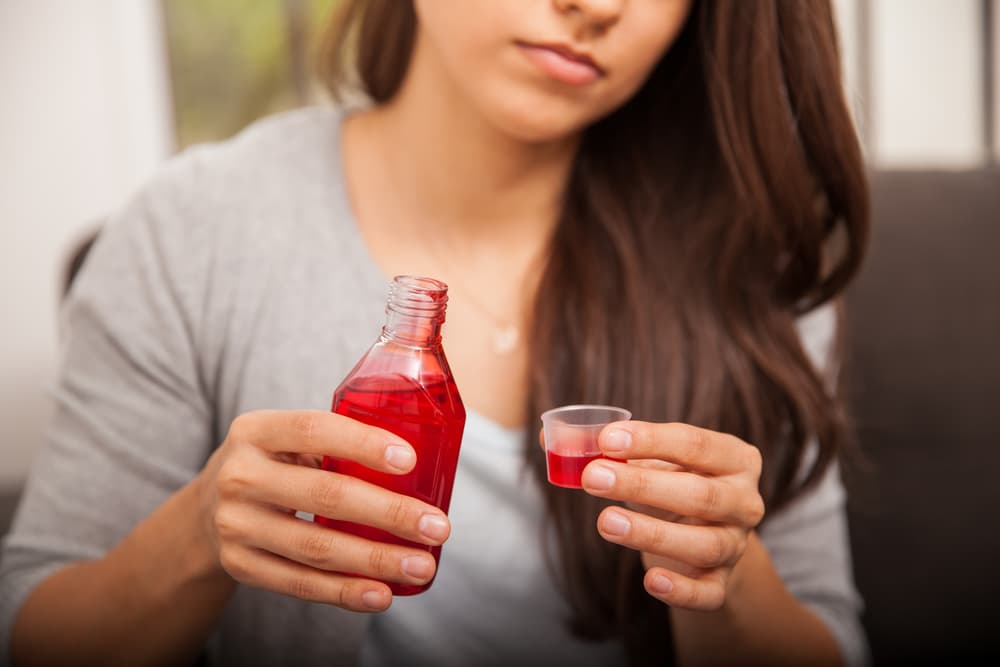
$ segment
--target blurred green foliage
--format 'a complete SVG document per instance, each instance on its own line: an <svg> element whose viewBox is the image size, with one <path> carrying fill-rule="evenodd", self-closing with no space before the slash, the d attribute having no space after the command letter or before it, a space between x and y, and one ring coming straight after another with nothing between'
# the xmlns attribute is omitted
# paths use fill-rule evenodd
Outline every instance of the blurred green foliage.
<svg viewBox="0 0 1000 667"><path fill-rule="evenodd" d="M314 94L311 78L314 46L338 0L161 0L166 29L178 146L226 138L261 116L309 103Z"/></svg>

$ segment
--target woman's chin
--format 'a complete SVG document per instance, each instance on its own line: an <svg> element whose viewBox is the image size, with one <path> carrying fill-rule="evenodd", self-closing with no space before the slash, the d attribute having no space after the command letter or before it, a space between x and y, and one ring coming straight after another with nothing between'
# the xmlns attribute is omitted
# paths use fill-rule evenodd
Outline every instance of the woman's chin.
<svg viewBox="0 0 1000 667"><path fill-rule="evenodd" d="M593 120L592 116L583 112L577 107L563 103L527 104L522 102L517 104L504 103L492 105L487 114L491 123L505 134L519 141L533 144L559 142L576 136Z"/></svg>

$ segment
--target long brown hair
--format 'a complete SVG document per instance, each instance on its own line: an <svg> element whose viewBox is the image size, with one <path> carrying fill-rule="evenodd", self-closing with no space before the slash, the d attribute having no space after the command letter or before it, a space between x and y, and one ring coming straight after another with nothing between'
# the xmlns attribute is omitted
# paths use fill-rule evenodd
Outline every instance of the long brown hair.
<svg viewBox="0 0 1000 667"><path fill-rule="evenodd" d="M566 403L608 403L628 406L639 420L685 422L734 434L760 447L765 463L760 488L772 513L816 483L849 437L842 408L804 351L796 329L796 318L839 294L859 267L868 232L868 194L861 154L842 91L837 43L829 0L695 1L684 29L632 101L585 130L534 307L530 352L532 364L527 415ZM623 639L633 664L665 660L671 645L668 608L643 592L639 553L604 542L595 529L596 517L608 501L542 484L553 523L561 585L574 613L570 624L581 637ZM405 76L418 23L411 3L397 0L349 0L332 25L320 60L325 82L337 94L356 72L363 90L378 104L392 98ZM545 479L544 459L530 428L525 453L540 482ZM809 438L818 443L818 455L804 477L797 476Z"/></svg>

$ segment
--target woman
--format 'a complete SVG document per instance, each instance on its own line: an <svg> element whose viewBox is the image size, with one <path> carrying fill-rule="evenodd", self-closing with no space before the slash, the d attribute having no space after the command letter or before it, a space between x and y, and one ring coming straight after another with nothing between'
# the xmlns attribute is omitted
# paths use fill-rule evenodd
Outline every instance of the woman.
<svg viewBox="0 0 1000 667"><path fill-rule="evenodd" d="M353 112L311 109L264 121L226 144L192 150L173 162L102 234L65 310L68 339L50 445L37 464L3 557L3 625L16 663L107 662L176 664L196 657L227 664L545 664L698 663L832 664L864 660L835 460L846 429L830 387L832 311L828 305L857 269L867 227L866 188L859 151L841 91L830 6L825 2L692 2L688 0L347 1L326 57L331 88L344 93L354 62L371 105ZM452 285L445 345L469 414L450 518L430 506L315 467L322 454L347 458L396 475L415 465L407 442L326 411L331 391L378 331L387 276L403 273L435 276ZM584 473L585 494L547 486L534 422L545 408L579 401L625 405L638 419L603 431L603 450L633 463L595 462ZM438 573L425 551L369 542L296 518L295 510L370 524L426 545L448 541ZM424 583L437 574L428 593L393 600L384 581Z"/></svg>

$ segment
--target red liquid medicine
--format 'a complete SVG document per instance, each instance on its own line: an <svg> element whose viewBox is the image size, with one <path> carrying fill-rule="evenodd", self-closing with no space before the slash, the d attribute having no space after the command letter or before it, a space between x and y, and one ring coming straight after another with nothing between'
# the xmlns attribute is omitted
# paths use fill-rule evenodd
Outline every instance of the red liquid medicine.
<svg viewBox="0 0 1000 667"><path fill-rule="evenodd" d="M382 428L403 438L415 449L417 460L414 470L404 475L382 473L347 459L323 458L323 469L365 480L392 491L415 497L448 512L466 416L465 411L440 344L440 326L443 322L447 287L442 283L427 278L397 277L390 291L386 325L379 339L334 393L332 412ZM439 563L441 548L411 542L371 526L316 516L318 524L375 541L410 546L428 551ZM428 589L433 580L423 585L409 585L386 582L394 595L413 595Z"/></svg>
<svg viewBox="0 0 1000 667"><path fill-rule="evenodd" d="M562 487L578 489L582 488L582 473L587 464L595 460L609 458L601 454L585 455L560 455L550 450L546 452L547 460L548 479L551 483Z"/></svg>

